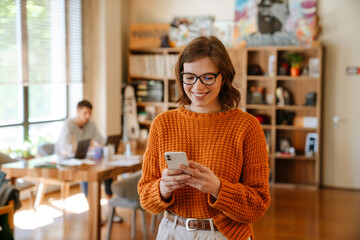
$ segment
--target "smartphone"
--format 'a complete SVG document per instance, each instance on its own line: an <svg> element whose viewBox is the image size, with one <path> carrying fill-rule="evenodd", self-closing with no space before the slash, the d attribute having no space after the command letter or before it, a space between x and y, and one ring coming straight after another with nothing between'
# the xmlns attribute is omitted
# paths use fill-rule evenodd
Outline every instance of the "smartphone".
<svg viewBox="0 0 360 240"><path fill-rule="evenodd" d="M182 164L188 166L187 157L186 153L184 152L165 152L164 156L167 163L168 169L178 169L179 164Z"/></svg>

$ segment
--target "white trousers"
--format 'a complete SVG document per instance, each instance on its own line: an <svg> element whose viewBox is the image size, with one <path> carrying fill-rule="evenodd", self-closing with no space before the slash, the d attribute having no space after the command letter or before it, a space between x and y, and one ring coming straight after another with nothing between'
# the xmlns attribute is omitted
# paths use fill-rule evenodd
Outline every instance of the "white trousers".
<svg viewBox="0 0 360 240"><path fill-rule="evenodd" d="M227 240L227 238L219 231L202 230L198 230L188 231L185 227L178 225L177 225L173 222L172 222L165 218L163 218L159 226L158 234L156 239L159 240ZM250 236L248 240L252 240Z"/></svg>

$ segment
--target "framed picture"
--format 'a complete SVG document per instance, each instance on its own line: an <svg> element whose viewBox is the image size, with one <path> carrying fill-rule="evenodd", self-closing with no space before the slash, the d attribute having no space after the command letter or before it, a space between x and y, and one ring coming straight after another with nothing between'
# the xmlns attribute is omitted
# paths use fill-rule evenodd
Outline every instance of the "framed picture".
<svg viewBox="0 0 360 240"><path fill-rule="evenodd" d="M217 37L225 46L225 47L229 48L233 46L233 42L234 26L234 22L232 21L215 21L213 24L213 35Z"/></svg>
<svg viewBox="0 0 360 240"><path fill-rule="evenodd" d="M309 133L306 135L305 150L305 156L309 157L313 157L318 151L318 134L316 133Z"/></svg>

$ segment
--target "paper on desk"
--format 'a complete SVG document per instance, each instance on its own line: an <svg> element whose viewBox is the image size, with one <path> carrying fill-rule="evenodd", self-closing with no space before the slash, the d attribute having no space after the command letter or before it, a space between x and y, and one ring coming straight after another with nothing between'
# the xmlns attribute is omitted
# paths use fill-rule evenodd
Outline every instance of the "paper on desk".
<svg viewBox="0 0 360 240"><path fill-rule="evenodd" d="M141 155L133 155L129 156L123 155L114 155L113 159L114 160L108 163L109 166L131 166L137 164L141 162Z"/></svg>
<svg viewBox="0 0 360 240"><path fill-rule="evenodd" d="M85 159L81 160L83 165L84 164L93 165L97 163L93 160L89 159Z"/></svg>
<svg viewBox="0 0 360 240"><path fill-rule="evenodd" d="M73 159L62 160L58 162L59 165L68 166L79 166L83 164L87 164L91 165L95 164L95 161L88 159L79 159L71 158Z"/></svg>

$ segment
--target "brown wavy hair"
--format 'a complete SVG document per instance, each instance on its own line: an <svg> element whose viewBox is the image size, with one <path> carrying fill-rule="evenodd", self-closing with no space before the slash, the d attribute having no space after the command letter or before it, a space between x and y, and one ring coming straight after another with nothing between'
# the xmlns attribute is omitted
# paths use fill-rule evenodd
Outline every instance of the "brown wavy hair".
<svg viewBox="0 0 360 240"><path fill-rule="evenodd" d="M225 47L220 40L213 36L200 36L189 43L180 54L177 62L175 66L175 76L177 84L180 90L179 97L176 102L183 106L191 103L191 102L184 90L182 81L180 75L184 69L184 63L191 63L205 57L210 57L215 65L219 70L222 76L222 86L218 97L222 108L225 110L232 109L238 107L240 103L240 92L233 86L233 82L235 74L235 70L228 53Z"/></svg>

